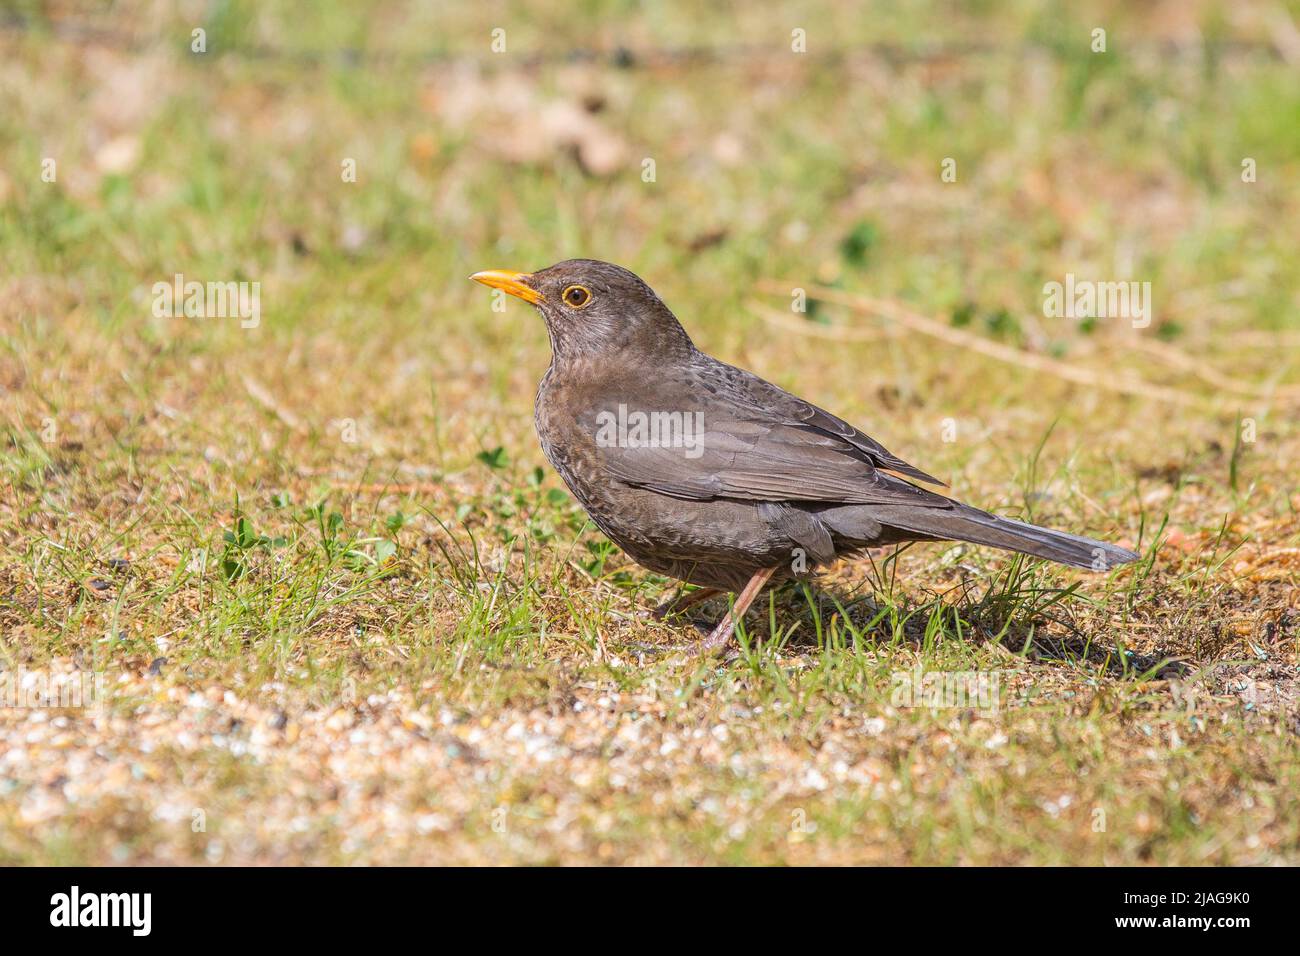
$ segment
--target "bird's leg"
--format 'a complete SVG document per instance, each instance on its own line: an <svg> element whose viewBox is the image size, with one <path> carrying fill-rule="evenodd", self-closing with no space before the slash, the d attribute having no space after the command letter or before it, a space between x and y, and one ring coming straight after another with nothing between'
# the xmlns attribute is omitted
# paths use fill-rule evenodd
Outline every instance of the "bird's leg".
<svg viewBox="0 0 1300 956"><path fill-rule="evenodd" d="M663 620L675 611L683 611L692 606L713 597L719 593L719 589L713 588L702 588L683 597L680 589L670 598L655 608L650 612L652 617L657 620Z"/></svg>
<svg viewBox="0 0 1300 956"><path fill-rule="evenodd" d="M709 635L699 643L698 650L701 655L713 654L724 648L729 642L734 632L736 624L743 616L756 597L777 569L773 567L757 571L737 597L733 606Z"/></svg>

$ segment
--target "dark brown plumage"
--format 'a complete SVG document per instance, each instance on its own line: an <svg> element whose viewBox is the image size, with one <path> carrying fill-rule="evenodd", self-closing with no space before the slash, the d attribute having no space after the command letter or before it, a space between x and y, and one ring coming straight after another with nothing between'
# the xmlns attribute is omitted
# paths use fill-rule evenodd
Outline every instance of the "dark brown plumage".
<svg viewBox="0 0 1300 956"><path fill-rule="evenodd" d="M711 651L727 644L736 620L765 585L814 572L817 567L875 546L918 540L960 540L1016 551L1077 567L1104 570L1138 558L1134 551L992 515L914 485L906 479L941 484L846 422L756 376L699 352L673 314L641 279L621 267L594 260L567 260L535 273L482 272L472 278L532 302L544 318L554 356L536 396L535 423L544 453L596 525L645 568L712 590L738 592L737 604L701 647Z"/></svg>

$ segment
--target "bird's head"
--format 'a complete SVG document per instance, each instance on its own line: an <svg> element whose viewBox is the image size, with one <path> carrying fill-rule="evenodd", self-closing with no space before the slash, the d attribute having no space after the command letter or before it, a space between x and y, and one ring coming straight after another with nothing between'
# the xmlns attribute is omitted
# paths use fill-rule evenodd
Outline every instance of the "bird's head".
<svg viewBox="0 0 1300 956"><path fill-rule="evenodd" d="M566 260L531 274L493 270L476 273L470 278L533 304L544 317L555 358L598 357L632 349L648 358L662 360L694 348L677 319L645 282L628 270L606 262L584 259Z"/></svg>

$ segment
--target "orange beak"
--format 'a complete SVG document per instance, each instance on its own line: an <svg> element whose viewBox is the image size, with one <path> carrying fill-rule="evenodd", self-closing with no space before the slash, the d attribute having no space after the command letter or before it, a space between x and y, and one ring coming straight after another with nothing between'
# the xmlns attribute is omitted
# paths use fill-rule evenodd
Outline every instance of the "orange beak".
<svg viewBox="0 0 1300 956"><path fill-rule="evenodd" d="M500 289L529 303L536 305L543 301L543 296L526 283L531 278L531 274L499 270L489 270L475 273L470 278L489 287Z"/></svg>

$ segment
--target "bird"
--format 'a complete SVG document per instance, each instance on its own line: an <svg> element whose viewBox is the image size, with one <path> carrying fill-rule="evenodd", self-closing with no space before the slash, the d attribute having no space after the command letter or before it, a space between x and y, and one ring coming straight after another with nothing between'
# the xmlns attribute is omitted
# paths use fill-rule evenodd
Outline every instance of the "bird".
<svg viewBox="0 0 1300 956"><path fill-rule="evenodd" d="M569 259L534 272L483 270L470 278L535 306L544 323L553 356L536 392L534 418L542 452L598 529L641 566L699 589L671 598L653 612L658 619L721 593L736 595L725 616L693 646L702 655L716 654L730 644L736 625L762 590L792 579L805 580L836 560L858 556L870 548L916 541L959 541L1008 550L1078 568L1104 572L1140 557L1127 548L990 514L921 485L947 487L944 482L908 463L848 422L756 375L699 351L676 316L641 278L619 265L592 259Z"/></svg>

